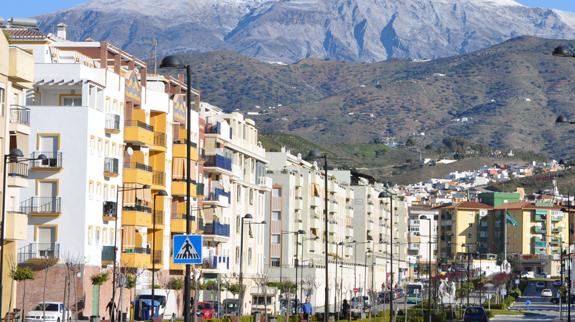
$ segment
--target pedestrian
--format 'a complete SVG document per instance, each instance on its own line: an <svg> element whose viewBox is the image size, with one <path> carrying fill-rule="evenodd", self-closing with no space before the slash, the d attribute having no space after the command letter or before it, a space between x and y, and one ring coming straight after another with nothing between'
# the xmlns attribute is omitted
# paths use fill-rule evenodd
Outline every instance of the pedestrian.
<svg viewBox="0 0 575 322"><path fill-rule="evenodd" d="M350 313L350 306L347 300L348 299L344 299L342 305L342 315L346 318L348 318Z"/></svg>
<svg viewBox="0 0 575 322"><path fill-rule="evenodd" d="M112 315L115 313L116 309L116 305L113 300L110 300L107 305L106 308L109 314L110 321L111 319L112 321Z"/></svg>
<svg viewBox="0 0 575 322"><path fill-rule="evenodd" d="M303 320L308 321L309 321L313 310L311 303L309 302L309 298L307 298L305 303L302 306Z"/></svg>

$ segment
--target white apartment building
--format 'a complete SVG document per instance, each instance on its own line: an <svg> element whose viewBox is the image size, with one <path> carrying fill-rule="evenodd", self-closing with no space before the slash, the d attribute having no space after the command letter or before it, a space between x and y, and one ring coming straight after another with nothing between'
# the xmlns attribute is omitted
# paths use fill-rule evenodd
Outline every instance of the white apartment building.
<svg viewBox="0 0 575 322"><path fill-rule="evenodd" d="M429 277L429 270L428 265L431 264L433 276L435 274L436 264L437 234L437 230L439 210L431 206L421 205L413 205L409 207L408 236L408 259L413 276L418 278Z"/></svg>
<svg viewBox="0 0 575 322"><path fill-rule="evenodd" d="M218 107L202 102L199 116L205 121L205 162L203 168L206 196L203 203L206 207L214 204L215 208L204 210L201 214L199 228L203 233L204 237L202 277L206 280L218 280L222 282L237 282L239 278L242 218L249 214L251 219L244 219L243 254L242 266L245 290L243 301L243 313L262 308L253 306L259 302L258 298L264 296L258 284L264 276L264 264L266 260L264 252L264 231L268 223L262 224L265 219L265 202L272 188L271 179L266 176L266 160L265 151L258 140L258 131L253 121L238 113L225 113ZM268 287L268 292L274 291ZM273 293L266 296L272 297Z"/></svg>

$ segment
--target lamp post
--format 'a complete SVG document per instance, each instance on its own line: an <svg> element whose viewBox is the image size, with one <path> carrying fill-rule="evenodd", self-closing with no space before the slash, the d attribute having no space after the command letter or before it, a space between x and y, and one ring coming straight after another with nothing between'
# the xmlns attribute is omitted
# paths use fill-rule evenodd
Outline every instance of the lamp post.
<svg viewBox="0 0 575 322"><path fill-rule="evenodd" d="M190 64L184 64L176 55L171 55L163 58L159 68L185 69L186 73L186 116L187 120L186 131L186 208L186 233L187 235L191 234L191 146L191 111L192 107L191 100L191 68ZM191 265L187 264L186 263L184 283L184 322L190 322L190 293L191 285L190 281L191 275Z"/></svg>
<svg viewBox="0 0 575 322"><path fill-rule="evenodd" d="M393 220L394 222L393 213L393 199L394 195L388 191L383 191L379 193L378 198L389 198L390 206L390 237L389 241L390 247L390 264L391 268L390 283L391 283L390 290L390 322L393 322L394 314L393 303L395 294L394 293L394 289L393 266Z"/></svg>
<svg viewBox="0 0 575 322"><path fill-rule="evenodd" d="M336 263L335 267L334 288L334 310L337 317L337 321L339 321L339 311L337 307L337 302L338 304L337 297L337 269L338 265L339 247L342 246L342 251L343 249L344 243L339 241L336 245ZM341 271L341 275L343 275L343 268ZM338 287L342 288L341 283ZM341 261L343 265L343 257Z"/></svg>
<svg viewBox="0 0 575 322"><path fill-rule="evenodd" d="M114 228L114 234L113 263L112 286L113 284L112 291L112 298L111 300L115 307L116 284L117 256L117 237L119 213L119 208L122 208L118 205L119 201L119 192L125 192L132 191L149 189L150 185L145 184L138 187L128 187L118 186L116 190L116 200ZM111 322L115 322L115 313L113 313L110 318ZM122 198L122 203L123 205L124 198ZM113 307L111 311L114 311Z"/></svg>
<svg viewBox="0 0 575 322"><path fill-rule="evenodd" d="M44 154L40 154L37 158L23 158L23 154L21 150L15 148L10 150L10 154L4 155L3 169L2 176L3 181L2 196L2 210L0 230L0 279L4 278L3 277L4 262L5 234L5 225L6 211L5 207L6 203L6 197L7 163L16 163L40 160L46 160L47 158ZM0 280L0 321L2 317L3 291L3 284Z"/></svg>
<svg viewBox="0 0 575 322"><path fill-rule="evenodd" d="M300 276L300 298L303 299L303 271L304 253L304 242L309 240L313 240L316 241L320 238L318 236L314 236L316 237L304 238L302 239L301 248L302 264L302 268Z"/></svg>
<svg viewBox="0 0 575 322"><path fill-rule="evenodd" d="M296 287L295 292L295 301L296 305L297 306L298 302L298 295L297 297L298 291L298 277L299 257L298 250L299 248L297 247L299 243L299 236L305 234L305 231L301 230L299 230L295 232L296 238L296 249L295 270L295 283ZM302 249L303 247L303 241L302 243ZM302 255L303 253L303 248L302 250ZM300 300L302 299L301 297ZM297 307L296 308L297 311Z"/></svg>
<svg viewBox="0 0 575 322"><path fill-rule="evenodd" d="M429 275L428 296L428 321L431 322L432 320L431 308L432 292L431 288L432 268L431 262L432 252L432 245L431 241L432 235L432 217L420 216L419 219L421 220L425 220L429 222L428 239L428 271Z"/></svg>
<svg viewBox="0 0 575 322"><path fill-rule="evenodd" d="M244 228L245 220L249 220L254 219L252 215L248 213L241 218L240 239L240 256L239 261L240 259L239 282L240 286L239 301L239 315L241 318L243 311L243 299L244 295L243 276L243 257L244 235ZM255 224L264 224L267 222L263 221L259 223L252 223Z"/></svg>
<svg viewBox="0 0 575 322"><path fill-rule="evenodd" d="M156 199L158 196L163 197L168 196L168 193L164 190L160 190L154 195L153 202L153 215L152 220L153 218L152 247L152 286L151 290L152 300L152 309L151 311L152 315L152 319L155 315L154 314L155 286L155 265L156 261L155 256L156 251L155 250L156 240L155 236L156 232Z"/></svg>
<svg viewBox="0 0 575 322"><path fill-rule="evenodd" d="M572 286L571 279L572 270L571 249L571 242L572 244L571 237L571 209L572 209L571 205L570 196L568 196L567 204L567 208L560 209L564 212L566 210L568 218L568 241L567 250L565 251L565 255L567 258L567 298L566 296L567 302L567 322L571 322L571 295L572 289L571 291ZM574 123L568 122L572 125ZM559 116L558 121L560 117Z"/></svg>
<svg viewBox="0 0 575 322"><path fill-rule="evenodd" d="M365 252L364 261L364 285L362 294L365 297L367 286L367 260L368 256L372 253L372 250L371 249L367 249ZM362 298L362 307L365 312L365 298Z"/></svg>
<svg viewBox="0 0 575 322"><path fill-rule="evenodd" d="M315 159L324 158L324 238L324 242L325 275L325 279L324 302L324 314L323 318L324 322L329 322L329 285L328 281L329 277L328 271L329 273L328 246L329 242L328 219L328 166L327 154L322 155L319 151L315 150L310 152L310 157Z"/></svg>

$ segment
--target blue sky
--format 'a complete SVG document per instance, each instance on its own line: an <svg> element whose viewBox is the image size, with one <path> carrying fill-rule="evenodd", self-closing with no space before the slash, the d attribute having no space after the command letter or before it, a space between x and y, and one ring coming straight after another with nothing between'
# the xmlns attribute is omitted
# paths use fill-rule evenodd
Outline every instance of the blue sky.
<svg viewBox="0 0 575 322"><path fill-rule="evenodd" d="M29 17L59 10L67 8L79 3L86 2L86 0L2 0L2 5L0 9L0 16L6 18L14 16L21 17ZM556 8L558 9L575 12L575 0L515 0L526 5L534 7ZM158 0L161 1L170 1L168 0Z"/></svg>

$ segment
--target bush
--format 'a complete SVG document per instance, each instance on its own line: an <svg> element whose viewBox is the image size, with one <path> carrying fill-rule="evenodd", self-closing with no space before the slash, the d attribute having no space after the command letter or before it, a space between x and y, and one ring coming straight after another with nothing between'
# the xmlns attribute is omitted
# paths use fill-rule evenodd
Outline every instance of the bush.
<svg viewBox="0 0 575 322"><path fill-rule="evenodd" d="M521 290L518 288L516 288L512 290L509 294L509 296L514 298L515 299L519 298L522 294Z"/></svg>
<svg viewBox="0 0 575 322"><path fill-rule="evenodd" d="M487 315L489 319L493 318L494 316L494 315L493 311L489 310L485 311L487 312Z"/></svg>

